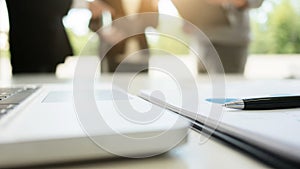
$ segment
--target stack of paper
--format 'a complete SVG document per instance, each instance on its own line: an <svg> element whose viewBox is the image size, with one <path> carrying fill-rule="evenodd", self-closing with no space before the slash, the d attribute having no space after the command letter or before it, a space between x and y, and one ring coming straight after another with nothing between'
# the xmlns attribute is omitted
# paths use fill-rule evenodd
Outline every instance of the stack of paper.
<svg viewBox="0 0 300 169"><path fill-rule="evenodd" d="M300 109L291 109L269 110L254 111L236 110L223 108L219 98L212 98L212 92L208 92L212 88L207 84L198 87L198 98L189 97L188 99L191 104L182 104L182 99L179 91L164 89L160 91L164 94L157 95L153 94L153 91L158 89L149 89L141 91L140 96L145 99L158 105L163 106L185 116L198 121L214 128L221 132L242 140L246 142L264 149L282 157L298 162L300 161ZM286 80L282 81L264 81L246 82L226 83L226 98L230 101L240 98L246 98L266 96L291 95L300 95L300 81L292 80ZM188 95L197 92L185 90L187 96ZM197 111L195 111L195 103L197 107ZM214 112L216 110L220 110L222 111Z"/></svg>

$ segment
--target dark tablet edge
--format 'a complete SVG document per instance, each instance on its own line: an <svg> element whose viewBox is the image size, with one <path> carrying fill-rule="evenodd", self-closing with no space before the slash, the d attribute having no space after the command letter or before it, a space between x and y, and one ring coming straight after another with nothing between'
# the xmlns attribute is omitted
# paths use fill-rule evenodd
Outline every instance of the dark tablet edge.
<svg viewBox="0 0 300 169"><path fill-rule="evenodd" d="M208 127L209 126L204 126L201 122L197 121L192 121L192 129L196 131L197 132L203 132L209 134L211 134L216 140L226 144L233 148L245 153L251 157L260 161L272 167L277 168L292 169L296 169L300 168L300 162L289 160L291 159L284 158L280 156L269 151L252 144L240 139L230 135L224 133L219 131L220 130L214 130Z"/></svg>

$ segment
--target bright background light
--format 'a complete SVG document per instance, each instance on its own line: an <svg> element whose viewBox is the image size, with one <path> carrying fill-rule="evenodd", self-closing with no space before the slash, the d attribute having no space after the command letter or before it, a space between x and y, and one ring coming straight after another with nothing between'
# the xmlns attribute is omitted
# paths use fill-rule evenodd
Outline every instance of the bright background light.
<svg viewBox="0 0 300 169"><path fill-rule="evenodd" d="M179 14L176 8L171 1L172 0L160 0L159 3L158 10L159 8L159 13L166 14L174 16L177 16L178 18Z"/></svg>

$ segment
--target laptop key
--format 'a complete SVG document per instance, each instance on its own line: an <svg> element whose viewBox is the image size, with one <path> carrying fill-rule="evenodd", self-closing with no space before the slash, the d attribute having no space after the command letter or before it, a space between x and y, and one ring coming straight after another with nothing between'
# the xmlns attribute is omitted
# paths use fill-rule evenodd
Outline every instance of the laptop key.
<svg viewBox="0 0 300 169"><path fill-rule="evenodd" d="M11 90L9 91L13 94L12 95L3 99L0 99L0 105L18 104L20 103L28 97L38 89L39 88L15 88L15 90Z"/></svg>
<svg viewBox="0 0 300 169"><path fill-rule="evenodd" d="M12 110L19 104L33 93L39 88L37 87L25 87L23 88L0 88L0 118L1 118L7 114L8 112Z"/></svg>
<svg viewBox="0 0 300 169"><path fill-rule="evenodd" d="M3 109L12 109L17 105L11 104L0 104L0 110Z"/></svg>
<svg viewBox="0 0 300 169"><path fill-rule="evenodd" d="M13 109L15 106L16 105L10 104L8 105L7 105L6 109Z"/></svg>
<svg viewBox="0 0 300 169"><path fill-rule="evenodd" d="M6 114L8 110L6 109L0 109L0 115L2 115Z"/></svg>
<svg viewBox="0 0 300 169"><path fill-rule="evenodd" d="M8 97L6 96L0 96L0 100L3 100Z"/></svg>

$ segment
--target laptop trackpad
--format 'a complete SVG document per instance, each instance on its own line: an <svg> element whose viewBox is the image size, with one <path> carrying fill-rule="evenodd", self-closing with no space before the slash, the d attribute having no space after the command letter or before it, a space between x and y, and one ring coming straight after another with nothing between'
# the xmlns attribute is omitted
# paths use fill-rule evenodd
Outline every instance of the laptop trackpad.
<svg viewBox="0 0 300 169"><path fill-rule="evenodd" d="M115 89L113 93L111 90L96 90L94 94L95 94L95 97L96 101L115 100L127 100L132 98L126 93ZM66 102L72 102L73 98L73 96L72 91L52 91L48 93L48 94L43 100L42 102L45 103L49 103Z"/></svg>

